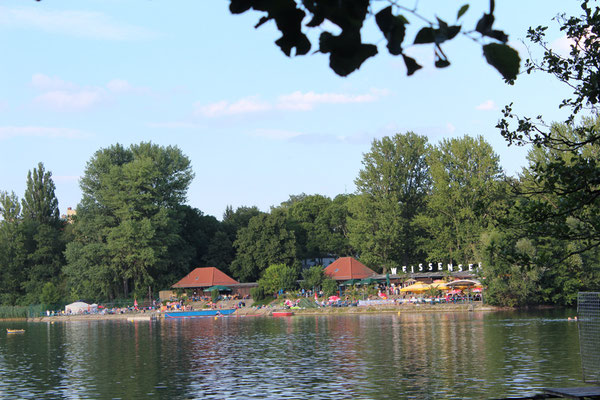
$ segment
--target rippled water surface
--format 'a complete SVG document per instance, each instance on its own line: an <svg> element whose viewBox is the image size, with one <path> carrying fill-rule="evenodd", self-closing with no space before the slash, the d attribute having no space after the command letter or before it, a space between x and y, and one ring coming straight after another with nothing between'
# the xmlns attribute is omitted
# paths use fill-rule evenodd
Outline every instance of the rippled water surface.
<svg viewBox="0 0 600 400"><path fill-rule="evenodd" d="M0 398L132 399L139 398L198 399L247 399L256 398L289 399L480 399L536 393L542 387L582 385L577 325L567 320L568 310L530 313L475 313L321 316L296 316L289 318L253 317L144 322L108 321L40 323L16 323L0 322ZM6 335L6 327L27 329L24 334Z"/></svg>

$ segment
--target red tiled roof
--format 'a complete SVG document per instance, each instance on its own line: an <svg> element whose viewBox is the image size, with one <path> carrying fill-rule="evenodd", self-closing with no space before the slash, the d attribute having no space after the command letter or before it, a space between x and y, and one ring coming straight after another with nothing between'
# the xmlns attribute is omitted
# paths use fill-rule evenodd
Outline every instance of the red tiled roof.
<svg viewBox="0 0 600 400"><path fill-rule="evenodd" d="M171 287L176 288L184 288L207 287L218 285L229 285L238 284L238 282L216 268L212 267L207 267L205 268L196 268L185 277Z"/></svg>
<svg viewBox="0 0 600 400"><path fill-rule="evenodd" d="M324 271L325 274L333 279L338 280L363 279L376 274L375 272L357 260L351 257L341 257L328 266Z"/></svg>

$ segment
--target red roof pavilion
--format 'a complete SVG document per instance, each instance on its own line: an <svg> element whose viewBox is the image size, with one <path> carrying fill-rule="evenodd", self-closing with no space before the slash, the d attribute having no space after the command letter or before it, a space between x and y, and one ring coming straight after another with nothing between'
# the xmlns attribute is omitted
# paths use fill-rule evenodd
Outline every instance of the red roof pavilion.
<svg viewBox="0 0 600 400"><path fill-rule="evenodd" d="M335 280L342 281L353 279L362 279L370 277L376 274L375 272L357 260L351 257L341 257L328 266L324 271L325 274Z"/></svg>
<svg viewBox="0 0 600 400"><path fill-rule="evenodd" d="M171 287L176 288L185 288L208 287L219 285L223 285L223 286L240 284L238 282L216 268L212 267L207 267L203 268L196 268L185 277Z"/></svg>

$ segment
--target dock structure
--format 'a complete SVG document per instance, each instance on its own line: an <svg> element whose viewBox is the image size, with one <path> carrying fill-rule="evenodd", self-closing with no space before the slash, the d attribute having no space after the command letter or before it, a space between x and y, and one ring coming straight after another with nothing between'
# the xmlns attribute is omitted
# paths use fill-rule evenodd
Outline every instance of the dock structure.
<svg viewBox="0 0 600 400"><path fill-rule="evenodd" d="M600 386L590 386L588 387L580 387L558 388L547 388L543 389L543 393L522 397L510 397L499 399L493 399L496 400L531 400L554 399L562 398L563 399L578 399L583 400L600 399Z"/></svg>

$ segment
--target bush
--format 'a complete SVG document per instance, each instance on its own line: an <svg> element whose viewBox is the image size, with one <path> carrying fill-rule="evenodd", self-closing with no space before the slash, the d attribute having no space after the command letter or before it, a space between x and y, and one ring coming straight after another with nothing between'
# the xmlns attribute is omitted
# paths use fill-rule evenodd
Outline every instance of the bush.
<svg viewBox="0 0 600 400"><path fill-rule="evenodd" d="M250 293L255 302L258 301L265 299L265 292L263 287L259 285L259 286L252 288L251 287Z"/></svg>
<svg viewBox="0 0 600 400"><path fill-rule="evenodd" d="M322 289L324 293L326 296L330 296L336 294L338 289L337 282L334 280L330 278L326 278L325 280L324 278L322 285Z"/></svg>

